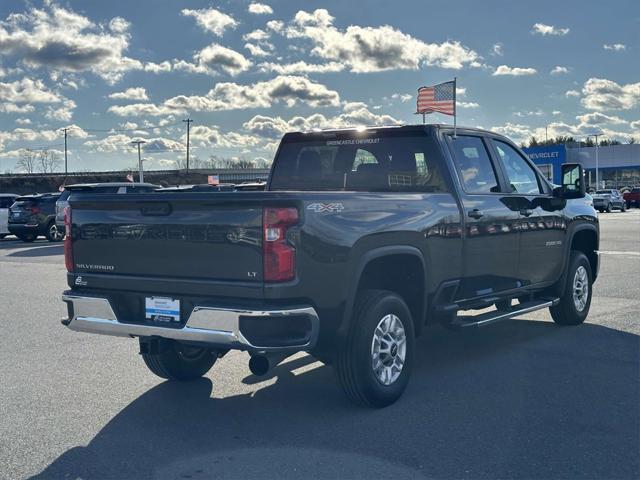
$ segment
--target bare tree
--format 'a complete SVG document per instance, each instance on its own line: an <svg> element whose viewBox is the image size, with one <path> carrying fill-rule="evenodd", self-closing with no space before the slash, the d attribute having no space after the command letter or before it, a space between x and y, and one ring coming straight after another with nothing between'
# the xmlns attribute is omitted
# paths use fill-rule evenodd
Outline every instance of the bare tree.
<svg viewBox="0 0 640 480"><path fill-rule="evenodd" d="M239 169L252 169L257 168L257 162L254 160L246 158L230 157L219 157L212 155L209 161L210 165L209 168L232 169L230 168Z"/></svg>
<svg viewBox="0 0 640 480"><path fill-rule="evenodd" d="M201 159L196 156L191 156L189 162L189 169L197 169L206 168L205 163ZM178 170L186 170L187 165L186 164L186 158L181 157L175 160L176 166Z"/></svg>
<svg viewBox="0 0 640 480"><path fill-rule="evenodd" d="M31 174L35 172L37 164L37 153L30 149L24 149L21 153L20 157L15 166L20 170L21 170L28 174Z"/></svg>
<svg viewBox="0 0 640 480"><path fill-rule="evenodd" d="M56 152L46 150L42 150L38 156L40 170L44 173L53 173L59 170L61 166L61 161Z"/></svg>

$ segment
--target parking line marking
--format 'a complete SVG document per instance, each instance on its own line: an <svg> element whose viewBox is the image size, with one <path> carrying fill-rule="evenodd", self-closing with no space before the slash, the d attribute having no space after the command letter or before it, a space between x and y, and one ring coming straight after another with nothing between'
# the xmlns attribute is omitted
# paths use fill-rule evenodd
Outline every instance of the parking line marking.
<svg viewBox="0 0 640 480"><path fill-rule="evenodd" d="M612 255L625 255L636 256L640 256L640 252L636 251L598 251L599 254Z"/></svg>

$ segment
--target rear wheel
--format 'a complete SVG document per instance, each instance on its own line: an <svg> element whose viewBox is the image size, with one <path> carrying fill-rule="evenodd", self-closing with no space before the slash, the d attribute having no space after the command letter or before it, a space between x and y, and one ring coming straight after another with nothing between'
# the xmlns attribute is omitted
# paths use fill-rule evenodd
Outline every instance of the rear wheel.
<svg viewBox="0 0 640 480"><path fill-rule="evenodd" d="M562 325L577 325L583 323L587 316L589 311L592 294L592 273L590 264L584 253L577 251L572 251L563 291L560 301L557 305L550 307L550 313L555 323Z"/></svg>
<svg viewBox="0 0 640 480"><path fill-rule="evenodd" d="M56 225L54 221L51 221L47 227L47 229L45 235L49 242L58 242L62 240L63 238L63 234L59 230Z"/></svg>
<svg viewBox="0 0 640 480"><path fill-rule="evenodd" d="M606 212L609 213L613 212L612 211L612 208L611 203L609 203L606 208Z"/></svg>
<svg viewBox="0 0 640 480"><path fill-rule="evenodd" d="M624 212L626 212L627 208L626 203L623 202L621 207L621 211Z"/></svg>
<svg viewBox="0 0 640 480"><path fill-rule="evenodd" d="M414 327L410 311L403 299L395 293L381 290L367 290L359 294L354 310L354 314L346 340L338 353L334 367L339 382L348 398L356 404L372 407L385 407L395 402L402 394L407 386L413 365L414 345Z"/></svg>
<svg viewBox="0 0 640 480"><path fill-rule="evenodd" d="M206 374L214 364L217 358L216 352L206 348L194 347L182 344L178 342L173 342L168 345L160 352L151 354L146 352L141 354L146 365L152 373L162 378L173 380L186 381L196 379Z"/></svg>

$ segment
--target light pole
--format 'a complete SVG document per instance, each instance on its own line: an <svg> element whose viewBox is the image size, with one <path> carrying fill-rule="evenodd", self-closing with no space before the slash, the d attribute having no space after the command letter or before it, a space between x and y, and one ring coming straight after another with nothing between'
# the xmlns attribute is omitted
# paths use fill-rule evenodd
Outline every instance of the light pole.
<svg viewBox="0 0 640 480"><path fill-rule="evenodd" d="M596 151L595 149L596 154L595 156L596 164L595 168L596 184L596 190L600 189L599 176L599 165L598 150L599 146L598 137L603 135L601 134L594 134L590 136L596 137L595 138L595 145Z"/></svg>
<svg viewBox="0 0 640 480"><path fill-rule="evenodd" d="M136 140L131 142L132 144L137 145L138 154L139 172L139 182L142 183L144 182L143 169L143 164L141 156L141 144L146 143L144 140Z"/></svg>

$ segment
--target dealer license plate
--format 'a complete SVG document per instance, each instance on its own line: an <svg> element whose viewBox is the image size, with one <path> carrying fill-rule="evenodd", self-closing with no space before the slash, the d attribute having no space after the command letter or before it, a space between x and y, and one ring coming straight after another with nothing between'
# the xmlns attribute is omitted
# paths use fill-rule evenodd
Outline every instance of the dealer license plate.
<svg viewBox="0 0 640 480"><path fill-rule="evenodd" d="M178 300L166 297L145 297L145 318L155 321L170 322L180 322L180 301Z"/></svg>

